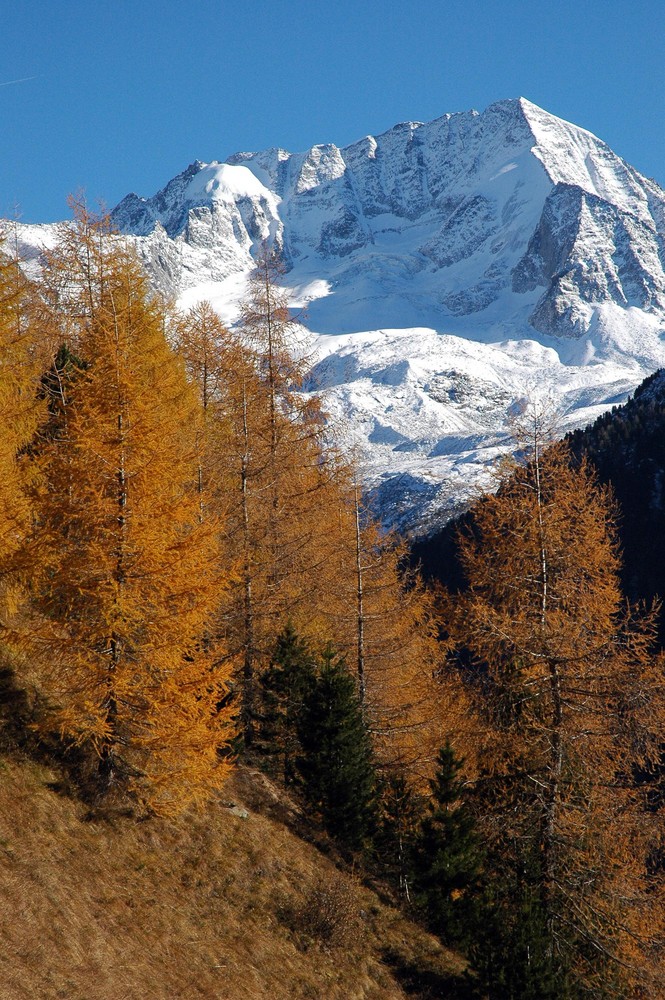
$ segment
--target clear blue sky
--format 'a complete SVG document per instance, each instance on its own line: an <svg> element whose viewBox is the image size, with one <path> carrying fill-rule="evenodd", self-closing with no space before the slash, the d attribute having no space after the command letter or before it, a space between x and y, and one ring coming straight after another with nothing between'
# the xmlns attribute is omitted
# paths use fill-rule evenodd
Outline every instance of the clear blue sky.
<svg viewBox="0 0 665 1000"><path fill-rule="evenodd" d="M13 0L4 4L0 27L0 215L19 213L24 221L49 221L67 217L66 195L83 188L90 202L102 198L111 208L130 190L149 197L193 160L225 159L232 152L278 145L297 152L319 142L345 144L405 120L429 120L449 111L482 110L495 100L524 96L555 114L591 130L637 168L665 185L665 3L661 0L365 0L102 0Z"/></svg>

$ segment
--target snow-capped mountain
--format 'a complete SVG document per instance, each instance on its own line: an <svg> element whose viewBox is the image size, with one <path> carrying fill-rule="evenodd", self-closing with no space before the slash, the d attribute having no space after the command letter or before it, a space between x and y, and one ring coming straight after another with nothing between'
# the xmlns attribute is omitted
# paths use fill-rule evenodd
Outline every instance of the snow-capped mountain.
<svg viewBox="0 0 665 1000"><path fill-rule="evenodd" d="M151 199L129 194L112 213L119 230L133 236L156 283L186 304L206 296L231 320L256 248L266 239L282 248L294 305L307 306L307 326L315 336L319 357L311 385L324 393L330 414L347 420L348 437L364 460L368 479L387 517L406 526L451 511L486 470L489 459L506 447L511 412L529 396L548 396L561 412L562 430L585 423L630 392L650 371L665 364L665 191L625 163L595 136L520 99L498 102L483 112L448 114L430 123L407 122L343 148L328 143L294 155L281 149L236 154L223 163L194 163Z"/></svg>

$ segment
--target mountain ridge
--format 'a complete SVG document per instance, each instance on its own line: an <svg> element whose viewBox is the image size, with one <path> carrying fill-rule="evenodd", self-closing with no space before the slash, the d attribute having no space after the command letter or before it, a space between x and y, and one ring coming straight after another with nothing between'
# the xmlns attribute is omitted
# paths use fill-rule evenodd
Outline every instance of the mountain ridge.
<svg viewBox="0 0 665 1000"><path fill-rule="evenodd" d="M537 292L523 321L540 335L582 337L590 330L592 313L587 304L605 301L649 311L665 311L665 193L653 182L643 178L591 133L542 111L524 98L493 103L483 113L461 112L423 123L408 122L340 148L329 142L295 155L280 148L231 155L225 163L196 161L149 200L130 193L113 211L113 220L124 233L160 239L162 233L199 254L195 265L181 262L178 286L191 286L203 279L220 280L251 266L251 251L266 238L281 248L290 271L323 259L337 267L333 282L346 285L345 258L362 259L371 284L374 254L380 254L384 282L390 267L390 234L401 229L402 280L438 274L444 287L438 297L423 289L440 321L484 313L506 290L518 296ZM334 324L319 300L312 321L317 332L333 332ZM201 259L201 253L218 243L235 243L236 253ZM595 267L585 268L591 257L588 244L606 247ZM420 237L406 245L405 232L420 227ZM178 269L171 267L165 281Z"/></svg>
<svg viewBox="0 0 665 1000"><path fill-rule="evenodd" d="M256 251L266 240L282 252L287 270L284 280L294 306L305 310L316 361L307 388L321 391L332 418L347 421L347 440L358 452L369 484L389 521L408 529L451 514L479 484L487 483L487 465L509 445L511 410L529 396L548 397L561 414L562 433L595 419L604 409L627 396L650 372L665 365L665 190L641 175L590 132L554 116L524 98L494 102L486 110L448 113L430 122L404 122L340 148L329 142L295 154L280 148L232 154L226 161L194 162L149 199L130 194L111 212L114 225L134 242L156 287L187 306L208 297L226 321L233 324Z"/></svg>

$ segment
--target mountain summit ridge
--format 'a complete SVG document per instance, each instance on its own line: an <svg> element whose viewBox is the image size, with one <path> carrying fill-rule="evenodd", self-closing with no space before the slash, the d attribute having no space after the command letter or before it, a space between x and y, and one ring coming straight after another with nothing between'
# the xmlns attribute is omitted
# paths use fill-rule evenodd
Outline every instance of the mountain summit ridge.
<svg viewBox="0 0 665 1000"><path fill-rule="evenodd" d="M665 309L665 193L618 157L595 135L543 111L524 98L493 103L483 113L463 112L445 115L429 123L407 122L340 148L331 143L316 145L301 154L278 149L233 154L224 163L196 161L149 200L130 194L111 213L121 232L147 237L163 228L167 236L196 252L226 243L217 259L172 262L167 274L154 276L176 292L204 280L218 281L251 267L251 253L262 240L271 239L282 249L290 271L323 261L336 268L335 283L346 284L343 263L379 255L394 268L390 234L398 228L418 237L398 249L410 275L439 273L440 294L424 294L425 306L439 314L438 328L446 318L482 313L508 288L518 295L542 289L525 320L537 333L578 338L589 331L592 311L582 303L609 301L646 310ZM605 242L604 258L588 273L579 263L590 258L588 243ZM332 332L334 325L329 322L319 332Z"/></svg>
<svg viewBox="0 0 665 1000"><path fill-rule="evenodd" d="M531 397L548 397L561 414L561 432L591 421L605 409L622 400L654 369L665 366L665 191L631 167L591 132L551 115L523 97L493 103L483 111L451 112L429 122L405 122L342 147L327 142L295 154L281 148L235 153L224 161L194 162L150 199L128 194L112 212L113 224L135 243L156 286L186 305L208 297L229 323L237 318L237 305L258 249L266 240L281 250L287 269L284 280L295 306L304 308L318 354L308 387L323 392L330 415L347 420L348 438L363 459L368 480L386 518L406 527L452 513L473 484L486 483L488 463L509 444L511 412Z"/></svg>

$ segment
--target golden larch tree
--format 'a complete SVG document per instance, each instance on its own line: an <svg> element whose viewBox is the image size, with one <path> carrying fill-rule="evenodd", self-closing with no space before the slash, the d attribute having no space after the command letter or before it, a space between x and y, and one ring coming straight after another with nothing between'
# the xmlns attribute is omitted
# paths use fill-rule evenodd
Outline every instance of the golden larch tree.
<svg viewBox="0 0 665 1000"><path fill-rule="evenodd" d="M425 760L434 761L452 711L444 683L435 679L440 659L432 602L414 575L404 573L405 547L378 526L361 503L354 466L331 443L331 431L317 395L301 391L306 364L298 349L298 331L288 309L286 291L275 283L282 273L274 256L265 249L257 261L237 329L229 332L205 302L181 319L176 339L208 414L206 475L225 510L228 539L237 570L223 618L228 644L243 662L239 677L244 735L251 744L259 677L268 664L277 637L289 622L314 649L332 640L352 668L383 761L426 770Z"/></svg>
<svg viewBox="0 0 665 1000"><path fill-rule="evenodd" d="M221 781L227 765L223 753L232 733L230 710L225 705L230 668L210 640L211 627L225 584L219 553L219 526L212 516L201 518L201 495L197 477L197 432L202 418L198 402L164 336L165 319L131 250L106 230L106 222L80 213L65 245L52 256L66 292L59 306L69 310L68 325L75 328L77 352L85 365L70 378L60 433L37 443L36 460L44 483L35 498L36 522L27 546L35 616L27 643L42 665L44 681L60 731L74 740L94 747L98 755L98 784L101 792L125 786L155 811L170 812L201 796Z"/></svg>
<svg viewBox="0 0 665 1000"><path fill-rule="evenodd" d="M28 457L29 446L44 415L44 401L40 397L39 388L42 362L36 317L40 300L38 290L24 275L15 240L12 252L9 234L5 233L0 244L0 417L2 428L0 436L0 640L3 657L16 663L16 632L24 612L26 601L26 588L22 585L20 572L23 544L31 526L32 510L29 493L35 482L35 470Z"/></svg>
<svg viewBox="0 0 665 1000"><path fill-rule="evenodd" d="M338 498L338 524L335 531L329 525L326 536L329 543L328 596L326 611L329 632L357 678L359 693L380 765L409 772L422 778L429 774L444 738L454 738L465 712L463 691L441 677L442 651L437 634L437 615L432 594L424 588L416 572L408 568L407 545L379 524L363 502L359 485L354 476Z"/></svg>
<svg viewBox="0 0 665 1000"><path fill-rule="evenodd" d="M325 602L324 563L326 513L339 498L333 483L342 468L335 453L323 445L324 422L317 401L299 395L301 372L288 341L291 326L284 291L274 286L271 266L267 278L259 262L239 329L229 332L205 302L188 313L177 324L177 343L206 410L205 481L211 484L215 502L224 512L227 554L236 570L221 621L230 649L237 652L244 733L248 745L252 740L257 678L267 665L277 636L289 620L309 639L327 642L322 606Z"/></svg>
<svg viewBox="0 0 665 1000"><path fill-rule="evenodd" d="M652 996L658 973L658 948L663 939L663 911L658 901L657 877L648 861L657 843L657 815L644 807L644 792L636 778L658 762L664 722L663 665L650 649L654 625L650 616L633 617L625 607L618 581L619 562L612 500L584 463L575 468L564 443L545 447L542 423L537 417L522 450L529 460L511 466L495 496L487 496L474 508L473 527L460 538L461 560L470 586L465 596L447 599L446 625L453 638L474 656L477 666L466 672L475 696L480 745L480 821L487 843L510 864L529 865L536 874L539 906L547 926L549 960L553 969L566 970L594 996ZM606 994L609 980L621 984Z"/></svg>
<svg viewBox="0 0 665 1000"><path fill-rule="evenodd" d="M39 352L34 316L38 293L23 273L18 255L10 251L8 237L5 233L4 241L0 243L0 418L2 422L0 441L0 564L5 572L30 522L29 500L25 489L30 470L22 455L30 443L43 416L44 407L38 396L41 357Z"/></svg>

